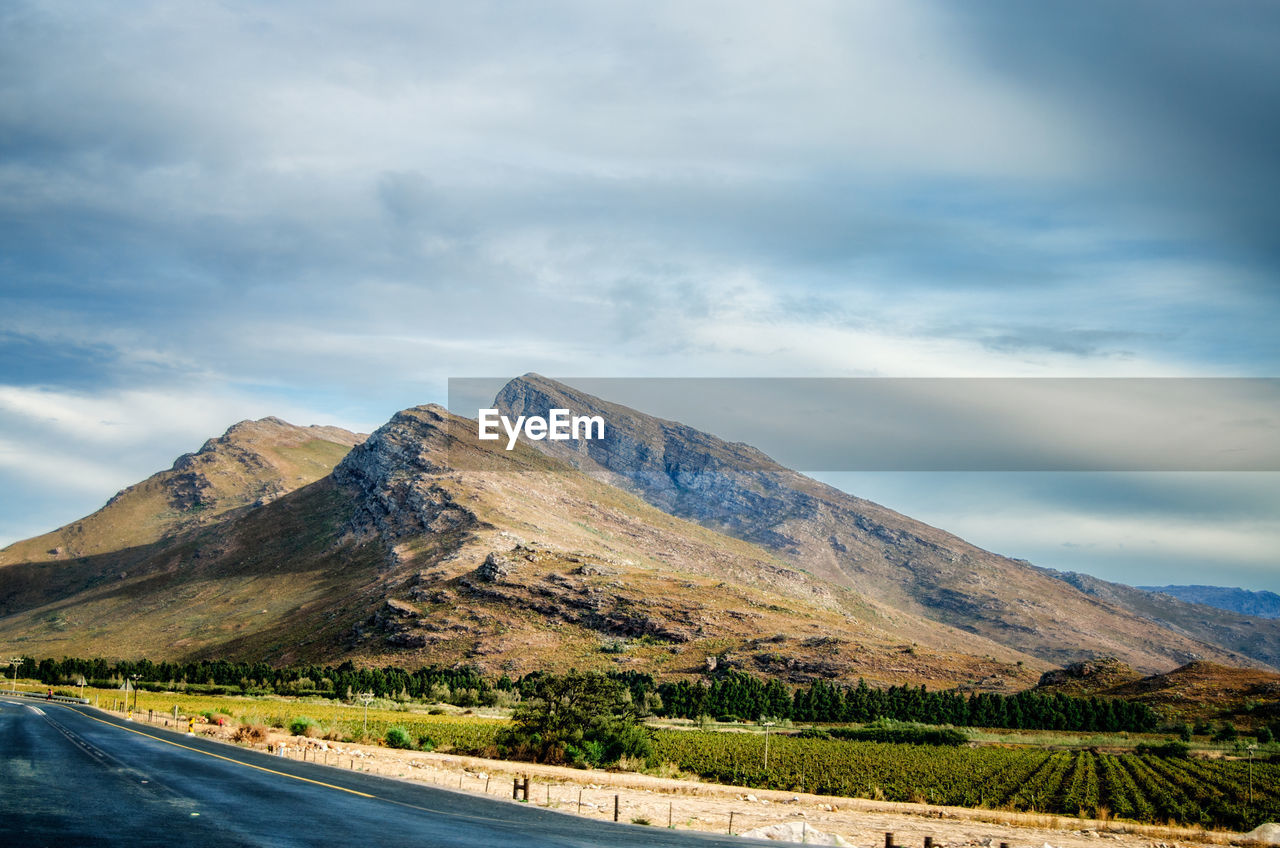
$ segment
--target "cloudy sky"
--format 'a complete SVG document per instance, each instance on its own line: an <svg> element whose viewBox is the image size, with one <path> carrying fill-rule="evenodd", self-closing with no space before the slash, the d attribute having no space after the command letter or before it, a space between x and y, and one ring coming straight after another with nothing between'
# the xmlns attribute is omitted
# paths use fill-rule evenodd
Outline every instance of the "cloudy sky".
<svg viewBox="0 0 1280 848"><path fill-rule="evenodd" d="M0 545L79 517L239 419L266 415L371 430L406 405L444 401L448 377L504 375L848 377L1276 377L1280 346L1280 5L1262 2L881 2L201 3L13 2L0 6ZM842 474L832 481L1007 554L1129 582L1210 582L1280 590L1280 484L1275 473L1213 474Z"/></svg>

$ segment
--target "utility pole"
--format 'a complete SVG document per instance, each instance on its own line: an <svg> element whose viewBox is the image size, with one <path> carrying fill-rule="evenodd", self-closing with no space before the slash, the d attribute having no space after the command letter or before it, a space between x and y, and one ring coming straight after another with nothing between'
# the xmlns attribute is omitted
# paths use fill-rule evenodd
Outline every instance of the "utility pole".
<svg viewBox="0 0 1280 848"><path fill-rule="evenodd" d="M357 695L363 704L364 708L363 735L367 736L367 712L369 703L374 699L374 693L366 691Z"/></svg>
<svg viewBox="0 0 1280 848"><path fill-rule="evenodd" d="M13 667L13 682L11 691L16 694L16 685L17 671L22 662L22 658L10 658L10 663Z"/></svg>
<svg viewBox="0 0 1280 848"><path fill-rule="evenodd" d="M140 678L140 674L135 673L131 676L134 683L134 711L138 710L137 709L137 704L138 682Z"/></svg>

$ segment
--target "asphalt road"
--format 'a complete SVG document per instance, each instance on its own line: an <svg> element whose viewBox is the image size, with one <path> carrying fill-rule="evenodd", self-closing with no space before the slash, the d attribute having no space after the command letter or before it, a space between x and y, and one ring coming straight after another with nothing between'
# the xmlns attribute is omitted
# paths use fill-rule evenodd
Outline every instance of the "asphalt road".
<svg viewBox="0 0 1280 848"><path fill-rule="evenodd" d="M621 848L660 846L739 846L763 843L729 837L589 820L528 806L291 760L124 721L93 708L0 697L0 844L16 846L237 846L343 846L349 848L392 846L521 846L606 846Z"/></svg>

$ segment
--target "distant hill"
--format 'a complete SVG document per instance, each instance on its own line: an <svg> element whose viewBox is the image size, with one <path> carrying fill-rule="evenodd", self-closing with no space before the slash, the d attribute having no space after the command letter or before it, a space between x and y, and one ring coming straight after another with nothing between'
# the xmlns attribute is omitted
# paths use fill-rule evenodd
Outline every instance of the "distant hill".
<svg viewBox="0 0 1280 848"><path fill-rule="evenodd" d="M1102 602L1143 617L1190 638L1218 645L1254 659L1274 668L1280 668L1280 620L1250 616L1211 606L1179 599L1170 594L1160 593L1103 580L1086 574L1039 569L1047 574ZM1227 665L1244 665L1237 661Z"/></svg>
<svg viewBox="0 0 1280 848"><path fill-rule="evenodd" d="M1186 602L1204 605L1256 617L1272 619L1280 618L1280 595L1269 591L1253 591L1243 589L1201 585L1139 586L1145 591L1167 595Z"/></svg>
<svg viewBox="0 0 1280 848"><path fill-rule="evenodd" d="M1263 670L1232 667L1210 662L1196 661L1165 673L1141 677L1112 657L1100 661L1074 664L1065 668L1046 672L1037 687L1038 691L1076 695L1116 697L1147 704L1169 719L1230 721L1242 727L1254 727L1280 721L1280 674Z"/></svg>

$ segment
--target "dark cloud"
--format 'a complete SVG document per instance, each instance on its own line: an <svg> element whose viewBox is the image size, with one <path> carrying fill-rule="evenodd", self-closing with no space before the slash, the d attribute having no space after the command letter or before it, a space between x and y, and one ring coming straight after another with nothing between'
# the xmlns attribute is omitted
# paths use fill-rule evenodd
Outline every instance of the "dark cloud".
<svg viewBox="0 0 1280 848"><path fill-rule="evenodd" d="M1274 235L1280 227L1280 125L1280 5L1254 0L1229 0L1219 3L1091 0L1029 4L1002 0L993 3L939 4L974 40L974 55L1007 79L1069 108L1090 130L1107 181L1091 189L1098 202L1167 226L1196 241L1228 247L1266 265L1272 275L1280 265L1280 247Z"/></svg>

